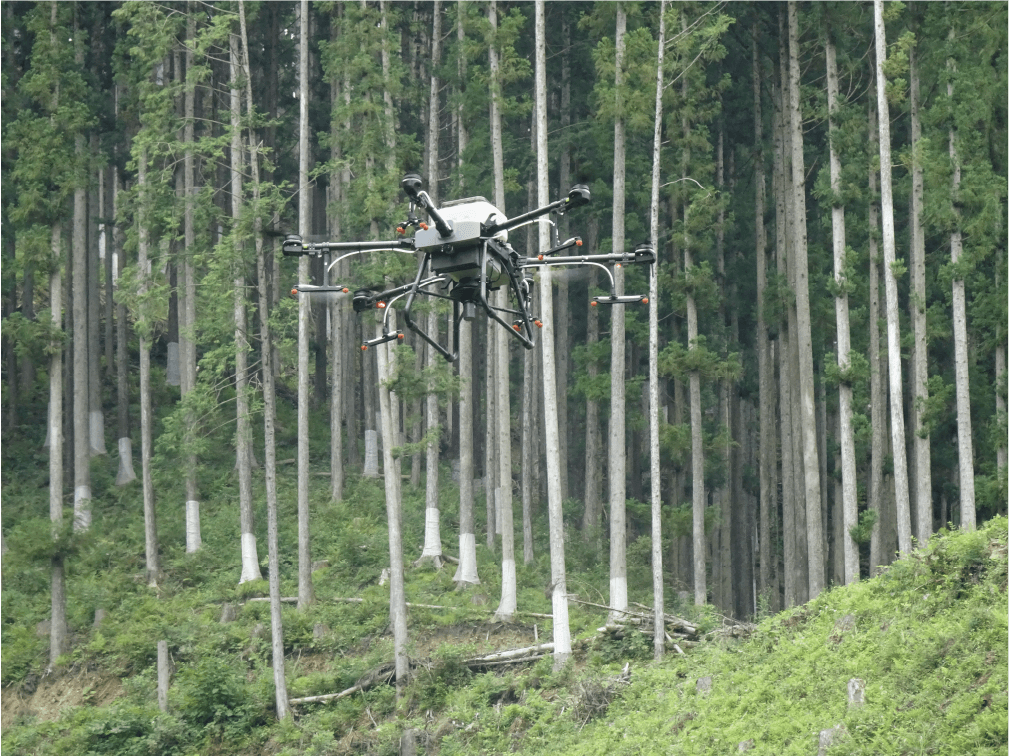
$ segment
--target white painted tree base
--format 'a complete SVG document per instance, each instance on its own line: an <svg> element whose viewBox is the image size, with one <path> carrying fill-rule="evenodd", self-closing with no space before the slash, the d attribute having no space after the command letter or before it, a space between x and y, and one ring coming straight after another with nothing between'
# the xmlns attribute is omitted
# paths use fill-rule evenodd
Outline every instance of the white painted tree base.
<svg viewBox="0 0 1009 756"><path fill-rule="evenodd" d="M193 553L199 550L202 545L200 522L199 501L193 500L188 500L185 505L186 519L186 553Z"/></svg>
<svg viewBox="0 0 1009 756"><path fill-rule="evenodd" d="M115 484L119 486L125 485L137 479L133 468L132 457L132 446L130 437L123 437L118 439L119 461L119 466Z"/></svg>
<svg viewBox="0 0 1009 756"><path fill-rule="evenodd" d="M453 581L458 584L479 585L480 581L477 572L476 547L475 533L461 533L459 537L460 551L459 563Z"/></svg>
<svg viewBox="0 0 1009 756"><path fill-rule="evenodd" d="M254 580L262 580L262 575L260 570L256 538L254 534L250 533L241 533L242 570L239 584Z"/></svg>
<svg viewBox="0 0 1009 756"><path fill-rule="evenodd" d="M102 409L91 410L89 414L89 441L92 456L107 454L104 430L104 418Z"/></svg>
<svg viewBox="0 0 1009 756"><path fill-rule="evenodd" d="M365 477L377 478L379 476L378 457L378 432L375 430L365 430L365 457L363 473Z"/></svg>
<svg viewBox="0 0 1009 756"><path fill-rule="evenodd" d="M92 520L90 508L91 494L91 486L83 485L75 487L74 496L74 515L73 528L74 532L84 531L90 528Z"/></svg>
<svg viewBox="0 0 1009 756"><path fill-rule="evenodd" d="M166 384L172 386L180 386L181 382L180 372L179 349L179 342L168 342L167 347Z"/></svg>

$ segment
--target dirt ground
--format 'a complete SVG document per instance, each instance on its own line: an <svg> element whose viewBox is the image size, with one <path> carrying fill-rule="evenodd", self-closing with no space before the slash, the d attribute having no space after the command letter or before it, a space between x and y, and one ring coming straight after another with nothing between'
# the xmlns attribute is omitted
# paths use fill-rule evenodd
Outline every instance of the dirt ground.
<svg viewBox="0 0 1009 756"><path fill-rule="evenodd" d="M33 716L39 721L52 721L57 719L69 708L82 705L100 706L109 703L122 693L122 684L119 678L93 671L73 668L41 678L32 693L26 691L32 687L32 683L4 687L0 693L0 726L4 731L20 717Z"/></svg>

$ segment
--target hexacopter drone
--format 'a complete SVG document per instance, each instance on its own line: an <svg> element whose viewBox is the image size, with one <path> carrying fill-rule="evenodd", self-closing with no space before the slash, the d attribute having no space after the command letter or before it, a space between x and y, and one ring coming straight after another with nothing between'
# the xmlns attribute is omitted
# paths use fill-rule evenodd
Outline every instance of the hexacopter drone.
<svg viewBox="0 0 1009 756"><path fill-rule="evenodd" d="M558 253L583 245L578 236L560 243L556 224L551 222L551 248L533 257L519 255L508 243L508 231L538 220L551 213L561 215L590 201L590 190L584 185L575 185L564 198L510 219L482 197L459 199L437 208L422 187L420 175L409 173L400 184L410 200L407 220L397 226L397 232L404 235L409 226L417 229L413 237L386 241L340 242L305 242L299 235L286 235L282 247L284 255L320 257L327 253L345 253L332 260L329 269L347 257L365 252L392 251L422 254L415 279L411 283L381 291L370 288L354 289L352 302L354 311L384 310L381 337L363 342L361 349L403 338L402 330L389 331L388 312L396 302L406 296L404 311L406 325L452 363L459 356L436 342L411 316L417 294L453 301L454 343L459 344L459 322L474 320L478 306L529 349L535 347L534 328L543 325L532 312L533 269L544 266L596 266L603 269L610 280L610 296L595 296L591 304L624 304L648 301L643 295L616 295L612 273L606 264L654 263L656 254L649 243L640 244L631 252L563 256ZM292 294L351 293L346 286L300 284L293 289ZM488 292L503 287L509 289L508 307L493 306L488 299ZM418 207L426 210L433 228L415 216Z"/></svg>

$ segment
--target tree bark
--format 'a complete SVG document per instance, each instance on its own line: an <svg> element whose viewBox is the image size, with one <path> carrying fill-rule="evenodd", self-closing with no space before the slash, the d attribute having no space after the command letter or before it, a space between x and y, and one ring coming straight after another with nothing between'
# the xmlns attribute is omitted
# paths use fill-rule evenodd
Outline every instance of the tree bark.
<svg viewBox="0 0 1009 756"><path fill-rule="evenodd" d="M240 235L243 195L244 160L241 133L241 91L239 83L241 68L238 36L232 33L229 37L230 53L231 180L231 211L234 225L232 232L235 277L233 307L235 327L235 380L237 423L236 430L236 446L239 487L241 550L242 566L239 583L261 579L253 525L251 424L249 410L249 397L247 320L244 266L244 240Z"/></svg>
<svg viewBox="0 0 1009 756"><path fill-rule="evenodd" d="M309 356L309 330L311 318L311 308L309 297L298 297L298 398L297 421L298 433L297 454L298 464L298 609L303 610L315 600L312 581L309 518L309 411L310 395L308 362ZM309 163L310 165L308 103L310 87L308 79L309 39L309 5L307 0L300 0L299 30L299 182L298 225L303 238L311 234ZM310 283L309 260L305 255L299 258L298 280L300 284Z"/></svg>
<svg viewBox="0 0 1009 756"><path fill-rule="evenodd" d="M751 31L752 43L752 80L754 104L755 184L755 235L757 300L756 304L760 434L759 447L759 563L758 594L771 601L771 511L777 504L776 489L772 487L772 468L776 463L772 394L773 366L770 361L770 347L764 311L767 282L766 233L764 226L765 200L765 184L763 146L763 126L761 102L761 76L758 25L755 21Z"/></svg>
<svg viewBox="0 0 1009 756"><path fill-rule="evenodd" d="M801 401L801 418L808 563L809 599L816 598L825 588L825 573L824 544L821 514L821 498L814 390L814 378L806 235L805 174L803 155L802 114L800 99L800 75L798 59L798 23L796 2L789 0L788 9L789 24L789 101L792 159L792 184L795 207L793 228L795 241L792 258L796 274L795 294L797 323L796 344L799 368L799 389Z"/></svg>
<svg viewBox="0 0 1009 756"><path fill-rule="evenodd" d="M692 560L694 605L707 604L707 569L706 565L707 547L705 525L706 493L705 489L702 415L699 372L693 369L689 375L689 386L688 390L691 432L692 528ZM684 276L688 285L694 272L693 260L689 233L690 211L689 199L684 197L683 212L683 248ZM688 353L697 351L698 325L697 305L692 291L688 289L687 298L687 331ZM688 115L683 114L681 124L685 146L689 145L691 126ZM683 152L681 178L687 179L690 163L690 149L686 146ZM688 80L684 75L681 86L683 101L687 100ZM687 22L685 17L681 17L684 31Z"/></svg>
<svg viewBox="0 0 1009 756"><path fill-rule="evenodd" d="M658 259L649 270L649 403L648 407L650 460L651 556L652 565L654 628L661 629L665 627L663 564L662 560L661 477L659 442L658 311ZM657 48L657 70L652 160L650 216L650 241L655 246L656 256L659 251L659 211L660 167L662 131L662 104L664 72L665 26L666 1L661 0L659 14L659 32ZM653 655L656 660L663 659L665 648L665 633L657 630L653 635Z"/></svg>
<svg viewBox="0 0 1009 756"><path fill-rule="evenodd" d="M928 374L925 267L925 244L921 217L923 208L923 170L921 160L921 128L919 112L919 74L916 45L911 45L909 52L910 76L910 116L912 163L911 262L911 288L910 307L914 339L913 362L913 398L918 411L913 412L914 453L916 494L915 500L918 545L926 546L932 534L932 499L930 438L922 420L924 403L928 400Z"/></svg>
<svg viewBox="0 0 1009 756"><path fill-rule="evenodd" d="M250 116L249 139L251 176L253 187L253 217L260 316L260 331L264 412L264 467L267 514L268 576L270 602L272 663L277 719L284 720L290 712L286 685L280 586L277 509L275 426L276 407L272 339L269 324L271 282L269 281L260 207L260 180L258 151L260 142L256 134L251 131L252 99L248 41L244 0L239 0L238 6L246 76L247 108Z"/></svg>
<svg viewBox="0 0 1009 756"><path fill-rule="evenodd" d="M879 286L878 273L879 267L877 237L879 225L878 216L879 210L876 197L877 176L875 169L869 168L869 192L871 198L869 208L869 348L870 375L870 419L872 432L869 493L869 508L876 512L876 521L870 534L870 576L875 576L878 567L887 562L882 546L883 482L883 461L885 456L886 410L887 397L883 387L881 358L879 340ZM878 151L877 123L875 102L872 102L869 115L869 151Z"/></svg>
<svg viewBox="0 0 1009 756"><path fill-rule="evenodd" d="M976 527L975 495L968 364L964 282L962 272L954 272L952 283L952 307L955 385L957 414L957 437L960 501L960 528L972 532ZM952 166L952 202L955 226L950 235L951 260L955 271L962 254L962 233L960 227L959 191L961 176L961 166L957 148L955 127L951 124L949 131L949 153ZM952 102L954 94L954 83L951 77L947 83L947 96ZM956 64L951 60L946 63L953 77L956 73ZM882 27L881 11L877 11L877 30ZM895 434L894 439L895 450L899 448ZM953 38L954 30L950 29L949 36Z"/></svg>
<svg viewBox="0 0 1009 756"><path fill-rule="evenodd" d="M626 520L625 380L625 311L620 305L611 308L611 377L608 470L610 517L610 594L609 605L617 611L611 613L610 618L614 619L627 608ZM616 99L614 131L614 158L612 221L612 252L618 252L624 249L625 171L625 137L622 110L623 69L626 46L626 10L622 2L618 2L616 11L614 91ZM623 295L624 277L622 266L615 266L613 272L615 293Z"/></svg>
<svg viewBox="0 0 1009 756"><path fill-rule="evenodd" d="M187 88L184 98L184 116L183 139L185 146L183 161L184 221L184 239L185 249L182 262L183 294L180 312L181 319L179 339L181 367L181 392L184 397L196 388L196 349L195 338L196 316L196 275L193 256L195 245L195 161L193 149L195 133L195 90ZM190 451L186 456L185 468L186 484L186 526L187 552L197 551L202 545L197 477L197 457ZM187 78L192 70L194 61L193 46L195 42L195 7L190 1L187 16L187 42L185 55ZM191 411L187 420L188 431L193 434L196 418Z"/></svg>
<svg viewBox="0 0 1009 756"><path fill-rule="evenodd" d="M477 571L474 512L473 477L473 371L471 321L464 320L460 323L459 348L459 373L461 381L459 405L460 441L460 477L459 564L453 579L459 589L480 583Z"/></svg>
<svg viewBox="0 0 1009 756"><path fill-rule="evenodd" d="M838 82L835 47L828 30L826 49L828 104L831 118L829 127L832 139L830 146L830 168L831 190L833 194L832 215L834 278L836 287L835 306L837 341L837 363L842 376L839 386L839 434L842 498L842 542L834 544L836 548L843 550L844 580L846 585L857 581L859 577L859 560L858 547L851 535L851 529L857 525L857 485L853 426L852 389L850 380L842 374L851 369L847 281L845 269L846 242L844 208L841 198L841 166L837 148L833 141L837 128L835 123L838 107Z"/></svg>
<svg viewBox="0 0 1009 756"><path fill-rule="evenodd" d="M54 537L63 529L63 443L62 422L63 418L62 345L60 341L54 341L51 345L52 350L49 372L49 395L48 432L50 441L49 450L49 512ZM49 666L50 670L56 666L57 659L67 651L67 632L64 560L62 554L56 554L52 557L50 566L51 582L51 604ZM61 278L62 248L62 226L57 222L51 226L51 249L53 264L50 276L51 324L54 333L62 333L62 282ZM53 2L52 20L55 24L56 6Z"/></svg>
<svg viewBox="0 0 1009 756"><path fill-rule="evenodd" d="M886 95L886 79L883 69L886 58L886 40L882 12L882 0L874 0L876 70L875 70L879 136L882 229L884 264L884 284L886 301L887 340L892 446L897 519L898 550L906 555L912 548L908 481L903 408L902 369L900 357L900 329L897 284L894 268L896 257L890 148L889 108Z"/></svg>
<svg viewBox="0 0 1009 756"><path fill-rule="evenodd" d="M128 350L128 321L125 303L117 295L116 300L116 364L117 386L118 468L115 484L121 486L136 480L132 459L132 442L130 436L129 405L129 388L127 368ZM113 226L112 235L113 255L118 263L114 268L117 274L124 264L121 231L118 224ZM113 216L118 217L118 196L120 189L120 179L118 168L112 165Z"/></svg>
<svg viewBox="0 0 1009 756"><path fill-rule="evenodd" d="M140 366L139 364L141 419L141 469L145 533L145 548L147 583L149 587L156 587L160 578L156 514L151 468L152 441L151 436L152 414L150 380L150 334L151 324L143 301L150 277L150 265L148 257L147 190L147 148L142 148L139 158L137 179L139 194L137 222L138 226L138 266L141 283L139 295L141 299L140 310L137 317L137 329L139 338Z"/></svg>
<svg viewBox="0 0 1009 756"><path fill-rule="evenodd" d="M73 312L73 368L74 504L74 532L88 530L91 524L90 448L89 439L89 395L87 296L87 194L84 185L74 189L73 232L72 308ZM84 160L85 142L82 134L76 137L76 155L79 160Z"/></svg>
<svg viewBox="0 0 1009 756"><path fill-rule="evenodd" d="M406 655L407 631L401 524L401 499L400 482L393 452L397 445L396 432L398 421L388 384L395 372L391 345L380 344L376 350L378 367L378 385L382 430L383 467L390 556L390 620L393 631L397 697L401 695L409 675L409 663ZM391 328L395 329L395 311L388 313ZM382 327L379 323L376 327L376 335L381 336Z"/></svg>
<svg viewBox="0 0 1009 756"><path fill-rule="evenodd" d="M543 422L545 432L552 592L554 657L554 671L564 667L571 654L571 647L566 580L563 519L558 451L559 439L556 387L556 369L553 350L554 334L551 270L548 265L541 269L541 281L539 289L541 318L544 324L541 337L544 409ZM543 206L549 203L547 137L545 8L544 0L535 0L535 113L537 125L537 205ZM550 247L549 227L541 223L539 227L539 249L544 250Z"/></svg>

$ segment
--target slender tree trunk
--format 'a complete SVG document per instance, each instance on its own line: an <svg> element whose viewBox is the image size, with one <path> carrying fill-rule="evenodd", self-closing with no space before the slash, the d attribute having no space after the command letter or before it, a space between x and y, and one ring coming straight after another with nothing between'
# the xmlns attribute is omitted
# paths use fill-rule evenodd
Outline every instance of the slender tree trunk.
<svg viewBox="0 0 1009 756"><path fill-rule="evenodd" d="M409 666L406 654L407 636L406 609L401 527L401 501L400 482L393 453L396 443L396 427L398 423L388 383L395 371L392 349L387 343L376 348L379 382L378 387L382 429L383 466L390 555L390 621L393 627L397 697L401 694L409 676ZM395 312L390 312L389 317L393 329ZM376 335L381 335L381 325L377 325Z"/></svg>
<svg viewBox="0 0 1009 756"><path fill-rule="evenodd" d="M767 284L766 233L764 226L765 198L765 187L761 98L761 82L758 26L755 21L752 30L752 55L754 112L755 176L755 232L757 301L756 305L760 432L759 449L760 503L758 593L770 599L771 592L771 509L776 506L776 491L772 484L773 477L772 468L776 463L771 383L773 379L773 366L770 361L770 348L764 312L764 302Z"/></svg>
<svg viewBox="0 0 1009 756"><path fill-rule="evenodd" d="M789 0L789 23L790 113L792 137L792 173L795 209L794 217L795 243L792 257L796 273L795 293L797 322L796 346L799 360L799 389L801 401L801 416L809 587L809 599L814 598L825 589L825 571L824 544L821 514L821 499L814 391L814 377L806 237L805 174L803 155L802 116L800 97L800 76L798 58L798 24L796 2Z"/></svg>
<svg viewBox="0 0 1009 756"><path fill-rule="evenodd" d="M117 377L118 469L115 484L121 486L136 480L132 459L132 442L130 436L129 405L129 388L127 368L128 350L128 321L125 303L117 296L116 301L116 373ZM121 232L118 224L113 227L112 235L113 255L119 264L115 269L117 273L123 264ZM118 196L120 189L120 179L117 166L113 165L111 169L113 173L113 216L118 218Z"/></svg>
<svg viewBox="0 0 1009 756"><path fill-rule="evenodd" d="M151 468L152 441L151 436L152 415L150 377L150 322L145 305L141 304L137 319L140 359L139 371L140 385L141 437L141 457L143 501L145 529L145 546L147 581L149 587L156 587L160 578L156 514ZM150 265L148 257L147 190L147 152L143 147L138 162L137 184L139 189L138 236L138 265L141 284L139 293L142 301L147 290L150 273Z"/></svg>
<svg viewBox="0 0 1009 756"><path fill-rule="evenodd" d="M179 340L181 365L181 389L183 397L196 388L196 349L195 338L196 316L196 275L193 257L195 245L195 161L193 149L195 133L195 90L187 88L184 98L184 116L183 139L185 146L183 161L184 205L184 236L185 250L182 263L183 292ZM195 453L189 452L186 456L185 468L186 484L186 550L191 553L199 549L202 543L200 523L200 507L197 483L197 461ZM193 68L194 59L193 46L195 42L195 7L191 1L188 5L187 22L186 69L188 77ZM186 422L191 435L197 422L194 414L190 411ZM258 572L258 557L255 565Z"/></svg>
<svg viewBox="0 0 1009 756"><path fill-rule="evenodd" d="M656 660L662 659L665 650L664 587L662 555L661 476L659 445L658 308L658 260L650 267L649 286L649 437L650 459L651 546L653 589L653 653ZM659 252L659 211L660 167L662 128L662 106L664 63L666 1L662 0L660 7L659 33L657 48L657 71L652 160L650 216L650 240Z"/></svg>
<svg viewBox="0 0 1009 756"><path fill-rule="evenodd" d="M718 552L713 555L713 561L719 568L719 575L713 582L718 594L717 599L724 612L732 614L732 521L731 502L733 433L732 435L731 400L732 381L724 377L719 383L719 397L720 423L725 434L725 442L721 452L725 473L722 484L715 493L719 508L719 523L716 542ZM724 250L725 220L724 203L719 203L715 231L716 260L720 290L719 313L719 325L726 325L725 303L727 296L725 277L725 257ZM721 195L725 193L724 168L724 125L719 118L716 152L716 188Z"/></svg>
<svg viewBox="0 0 1009 756"><path fill-rule="evenodd" d="M514 548L514 534L512 488L511 419L509 396L510 383L509 376L509 347L507 334L500 333L496 344L497 392L496 402L498 437L498 480L497 508L500 521L502 569L502 583L501 600L495 615L496 621L510 622L517 607L517 587ZM498 293L499 306L507 306L507 292L502 288Z"/></svg>
<svg viewBox="0 0 1009 756"><path fill-rule="evenodd" d="M237 415L236 444L240 509L241 553L242 568L239 583L261 579L253 525L251 424L249 410L249 397L247 320L244 266L244 241L239 230L242 212L244 163L241 133L241 92L239 85L241 70L238 35L231 34L229 38L230 47L231 169L231 210L234 226L232 233L235 277L233 307L235 327L235 382Z"/></svg>
<svg viewBox="0 0 1009 756"><path fill-rule="evenodd" d="M857 492L852 403L852 387L849 379L843 376L839 386L839 438L841 466L843 541L835 544L836 548L843 549L844 579L845 584L856 582L859 576L859 560L858 547L851 535L851 529L857 525ZM835 303L837 342L837 362L842 374L851 369L847 284L845 268L846 245L844 207L841 203L841 166L837 148L832 141L830 148L830 164L831 190L833 194L832 219L834 274L836 288ZM831 114L830 129L832 140L836 132L834 120L837 114L838 82L835 46L828 30L826 50L828 105Z"/></svg>
<svg viewBox="0 0 1009 756"><path fill-rule="evenodd" d="M790 336L787 317L782 317L778 325L779 334L777 351L778 363L780 422L782 513L781 511L781 538L783 546L782 573L784 608L794 606L797 601L797 572L794 481L795 475L792 438L790 348ZM775 141L773 187L775 198L775 247L777 275L781 278L787 277L788 262L788 205L786 201L785 143L784 112L784 79L782 75L782 85L775 94ZM784 43L780 40L779 52L784 53Z"/></svg>
<svg viewBox="0 0 1009 756"><path fill-rule="evenodd" d="M459 405L460 441L460 479L459 564L453 579L459 589L480 583L477 571L474 510L473 477L474 473L473 446L473 371L471 321L465 319L460 323L459 348L459 373L461 381Z"/></svg>
<svg viewBox="0 0 1009 756"><path fill-rule="evenodd" d="M346 312L346 301L340 297L331 300L328 307L331 356L330 422L330 499L335 502L342 501L345 472L344 467L343 419L345 410L345 382L342 378L344 369L344 323ZM330 172L329 200L327 208L328 232L334 240L342 240L341 216L346 185L344 181L345 169L341 164L344 158L342 136L350 130L342 131L335 113L342 96L339 78L334 74L331 84L330 156L334 167ZM342 281L344 276L344 264L340 263L334 267L327 283L332 285L334 281ZM340 19L334 14L331 23L331 41L336 44ZM356 439L348 438L353 446ZM345 77L342 83L347 84Z"/></svg>
<svg viewBox="0 0 1009 756"><path fill-rule="evenodd" d="M974 531L976 524L972 429L970 405L964 280L961 273L957 273L952 282L952 306L955 382L957 417L958 460L960 497L960 527L965 530ZM955 128L951 125L949 132L949 153L952 166L952 201L955 226L950 236L951 261L955 267L962 254L962 233L960 228L959 191L961 176L961 166L957 149ZM954 94L954 83L951 77L947 84L947 96L952 102ZM956 73L955 63L951 60L946 64L953 77ZM877 11L877 35L882 27L881 11ZM895 452L899 448L895 434L894 439ZM954 30L950 29L950 37L954 37ZM898 486L898 508L900 503Z"/></svg>
<svg viewBox="0 0 1009 756"><path fill-rule="evenodd" d="M54 340L50 359L48 431L50 441L49 448L49 503L50 517L54 537L60 534L63 528L63 443L62 422L63 418L62 341ZM67 631L64 559L62 554L54 554L50 564L51 586L51 599L49 671L56 667L57 659L67 651ZM51 227L51 253L53 264L50 276L51 324L54 333L62 333L62 283L61 279L62 247L62 225L57 222ZM53 2L51 19L55 24L56 6Z"/></svg>
<svg viewBox="0 0 1009 756"><path fill-rule="evenodd" d="M309 331L311 316L311 305L308 297L298 297L298 407L297 416L298 438L297 449L298 475L298 609L303 610L314 601L314 590L312 585L309 516L309 427L310 395L308 362L309 352ZM310 86L308 79L309 39L309 6L307 0L300 1L299 65L299 200L298 204L299 232L303 238L311 233L309 165L309 136L308 103ZM300 284L310 283L309 260L303 255L299 260L298 280Z"/></svg>
<svg viewBox="0 0 1009 756"><path fill-rule="evenodd" d="M437 395L431 389L425 399L426 427L428 438L426 453L426 501L424 545L420 561L428 560L440 571L442 552L440 529L439 482L440 439L444 429L440 427ZM432 76L429 100L428 162L429 194L434 203L438 204L439 170L439 97L440 83L437 77ZM432 38L432 67L437 67L441 57L441 1L436 1L433 8L434 18ZM430 334L438 334L439 314L433 306L427 317L427 328ZM440 356L430 347L427 351L427 365L430 370L434 370Z"/></svg>
<svg viewBox="0 0 1009 756"><path fill-rule="evenodd" d="M905 436L904 428L902 374L900 355L900 330L897 285L894 269L896 258L891 170L889 108L886 96L886 80L883 69L886 58L886 41L882 13L882 0L874 0L876 71L876 85L879 137L882 232L884 259L884 283L886 298L887 341L894 479L896 500L898 548L901 553L908 554L912 547Z"/></svg>
<svg viewBox="0 0 1009 756"><path fill-rule="evenodd" d="M260 326L264 415L264 465L267 514L267 528L272 660L276 710L279 721L285 719L289 713L288 696L286 686L280 588L277 504L275 428L276 409L272 341L269 325L270 293L271 289L263 240L260 203L259 138L251 131L252 99L248 41L244 1L238 0L240 24L246 79L247 108L250 117L249 138L251 177L253 188L253 221L255 244L260 316L259 321Z"/></svg>
<svg viewBox="0 0 1009 756"><path fill-rule="evenodd" d="M532 478L533 454L532 431L536 388L534 378L535 351L523 350L523 383L521 437L521 496L523 531L523 562L527 565L532 564L534 557L532 523L532 501L533 495Z"/></svg>
<svg viewBox="0 0 1009 756"><path fill-rule="evenodd" d="M73 233L72 307L73 311L73 359L74 493L74 532L89 529L91 524L90 502L91 498L90 473L88 360L87 301L87 193L85 187L81 186L74 190ZM78 135L76 142L77 158L83 160L85 148L84 136Z"/></svg>
<svg viewBox="0 0 1009 756"><path fill-rule="evenodd" d="M544 423L546 449L553 620L554 669L558 670L565 665L571 653L571 642L568 612L564 543L564 535L558 451L559 433L557 421L556 370L553 347L554 335L551 269L546 266L541 269L540 308L543 324L541 345L543 362L542 379L544 402ZM537 205L542 206L549 203L547 136L545 7L543 0L535 0L535 110L537 126ZM550 247L549 228L542 222L539 226L539 249L544 250Z"/></svg>
<svg viewBox="0 0 1009 756"><path fill-rule="evenodd" d="M869 508L876 512L876 521L870 534L870 576L874 576L879 566L886 563L882 545L883 483L883 461L885 456L886 408L887 397L883 387L883 378L879 339L880 304L879 300L878 257L877 235L879 226L878 216L879 208L875 197L877 181L876 170L869 168L869 192L871 198L869 208L869 351L870 373L870 417L872 433L869 492ZM878 144L876 111L874 101L869 113L869 147L872 152L878 151Z"/></svg>
<svg viewBox="0 0 1009 756"><path fill-rule="evenodd" d="M89 217L87 237L87 313L89 440L91 456L107 455L104 432L104 414L102 409L100 323L101 316L99 276L100 261L96 234L92 229L97 229L97 225ZM88 191L89 198L88 207L90 216L97 210L97 200L93 189ZM89 152L94 155L97 151L96 137L92 136Z"/></svg>
<svg viewBox="0 0 1009 756"><path fill-rule="evenodd" d="M560 431L560 464L562 499L566 501L571 495L569 476L571 465L569 459L569 442L572 426L568 420L568 385L569 381L572 329L568 278L563 276L558 279L556 301L556 340L555 349L557 368L557 381L559 393L558 420ZM571 35L568 15L564 13L561 20L561 36L562 42L560 96L561 152L559 158L559 174L560 192L567 192L571 186L571 142L570 137L571 115L571 82L570 69ZM557 220L561 241L569 238L568 215L563 215Z"/></svg>
<svg viewBox="0 0 1009 756"><path fill-rule="evenodd" d="M620 618L628 606L627 585L626 536L625 363L625 311L620 305L611 308L611 378L608 471L610 515L610 595L611 619ZM624 249L625 161L625 138L622 105L623 69L626 45L626 10L622 2L618 2L616 11L615 52L615 78L616 116L614 126L614 159L612 222L612 252L618 252ZM615 291L618 296L623 294L624 276L622 266L615 266L613 271Z"/></svg>
<svg viewBox="0 0 1009 756"><path fill-rule="evenodd" d="M932 500L930 439L923 422L922 406L928 399L928 376L925 265L925 244L921 217L923 206L923 171L921 161L921 127L919 113L919 75L916 44L909 49L910 65L910 97L912 168L911 259L911 291L910 306L914 336L913 365L913 393L915 406L919 408L913 415L915 478L916 490L915 499L918 545L924 547L932 535Z"/></svg>
<svg viewBox="0 0 1009 756"><path fill-rule="evenodd" d="M706 565L707 547L705 525L706 496L704 474L704 459L700 375L697 370L692 370L689 375L688 395L691 431L692 526L692 563L694 603L699 606L707 603L707 569ZM694 272L693 258L689 233L690 213L689 197L685 197L683 207L683 248L684 276L688 284ZM697 305L692 292L688 288L686 305L687 311L687 331L688 353L697 351L698 325ZM690 150L688 146L683 152L681 178L687 179L690 163ZM684 113L681 124L685 144L689 144L691 129L689 118ZM687 76L681 79L681 95L686 102L688 91ZM681 17L684 30L687 22L685 17Z"/></svg>

